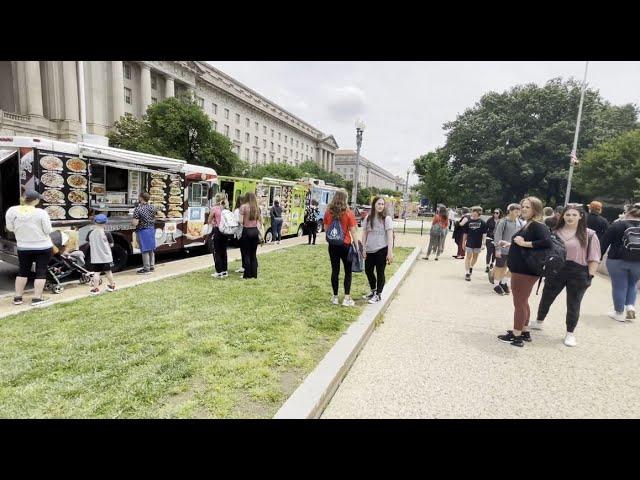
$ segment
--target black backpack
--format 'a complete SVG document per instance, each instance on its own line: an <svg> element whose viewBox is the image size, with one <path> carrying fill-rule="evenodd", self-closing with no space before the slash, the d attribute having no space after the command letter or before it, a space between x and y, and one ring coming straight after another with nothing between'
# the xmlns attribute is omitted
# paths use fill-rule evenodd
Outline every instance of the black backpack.
<svg viewBox="0 0 640 480"><path fill-rule="evenodd" d="M636 223L627 223L627 227L622 236L622 248L620 253L623 260L632 261L640 261L640 225Z"/></svg>
<svg viewBox="0 0 640 480"><path fill-rule="evenodd" d="M525 261L531 272L537 276L542 277L552 277L557 275L564 266L566 259L566 249L563 240L553 233L551 235L551 246L543 249L533 249L527 250Z"/></svg>

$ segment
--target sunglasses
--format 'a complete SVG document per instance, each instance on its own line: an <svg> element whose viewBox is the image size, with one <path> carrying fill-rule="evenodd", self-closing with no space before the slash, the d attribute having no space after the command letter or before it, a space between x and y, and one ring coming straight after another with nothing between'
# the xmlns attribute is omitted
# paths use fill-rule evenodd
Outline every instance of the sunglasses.
<svg viewBox="0 0 640 480"><path fill-rule="evenodd" d="M496 211L492 213L496 214L500 214L500 212Z"/></svg>

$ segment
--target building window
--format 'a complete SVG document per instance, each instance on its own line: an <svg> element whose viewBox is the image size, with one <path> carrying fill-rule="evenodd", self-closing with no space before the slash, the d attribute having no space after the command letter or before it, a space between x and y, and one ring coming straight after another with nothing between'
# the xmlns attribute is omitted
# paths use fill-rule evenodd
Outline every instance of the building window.
<svg viewBox="0 0 640 480"><path fill-rule="evenodd" d="M288 139L288 137L289 136L285 135L285 143L287 143Z"/></svg>
<svg viewBox="0 0 640 480"><path fill-rule="evenodd" d="M287 155L288 154L288 150L286 146L284 149L284 154Z"/></svg>
<svg viewBox="0 0 640 480"><path fill-rule="evenodd" d="M300 141L296 140L296 148L299 148L299 142Z"/></svg>
<svg viewBox="0 0 640 480"><path fill-rule="evenodd" d="M204 98L203 98L196 96L196 102L199 107L204 109Z"/></svg>
<svg viewBox="0 0 640 480"><path fill-rule="evenodd" d="M267 133L267 127L265 126L263 126L263 134L266 135Z"/></svg>
<svg viewBox="0 0 640 480"><path fill-rule="evenodd" d="M245 160L249 160L250 153L248 148L246 148L245 151Z"/></svg>
<svg viewBox="0 0 640 480"><path fill-rule="evenodd" d="M266 139L263 139L263 148L266 148L267 147L267 143Z"/></svg>
<svg viewBox="0 0 640 480"><path fill-rule="evenodd" d="M215 121L212 121L213 130L216 131L217 131L217 121L213 120Z"/></svg>
<svg viewBox="0 0 640 480"><path fill-rule="evenodd" d="M246 118L246 127L249 128L250 126L250 119L248 118Z"/></svg>
<svg viewBox="0 0 640 480"><path fill-rule="evenodd" d="M271 145L271 151L274 151L274 144L272 141L270 145Z"/></svg>
<svg viewBox="0 0 640 480"><path fill-rule="evenodd" d="M240 131L239 129L235 129L235 138L238 140L240 140Z"/></svg>
<svg viewBox="0 0 640 480"><path fill-rule="evenodd" d="M236 114L236 123L239 124L240 122L240 114Z"/></svg>
<svg viewBox="0 0 640 480"><path fill-rule="evenodd" d="M225 109L224 111L224 115L225 119L229 119L229 109Z"/></svg>
<svg viewBox="0 0 640 480"><path fill-rule="evenodd" d="M131 65L127 63L124 63L123 67L124 69L124 76L126 79L130 79L132 78L131 73Z"/></svg>
<svg viewBox="0 0 640 480"><path fill-rule="evenodd" d="M130 104L132 103L132 95L131 97L132 92L131 89L125 87L124 90L124 95L125 103Z"/></svg>
<svg viewBox="0 0 640 480"><path fill-rule="evenodd" d="M266 154L263 153L263 163L266 163Z"/></svg>
<svg viewBox="0 0 640 480"><path fill-rule="evenodd" d="M294 141L293 137L291 137L290 142L291 146L293 146L293 139Z"/></svg>
<svg viewBox="0 0 640 480"><path fill-rule="evenodd" d="M257 147L259 144L259 139L256 135L254 138L254 143Z"/></svg>
<svg viewBox="0 0 640 480"><path fill-rule="evenodd" d="M158 89L157 88L157 76L153 74L149 77L151 78L151 88L154 90Z"/></svg>
<svg viewBox="0 0 640 480"><path fill-rule="evenodd" d="M259 156L259 152L258 151L254 151L254 163L258 163Z"/></svg>
<svg viewBox="0 0 640 480"><path fill-rule="evenodd" d="M248 144L250 141L250 135L251 134L247 133L245 135L245 140Z"/></svg>
<svg viewBox="0 0 640 480"><path fill-rule="evenodd" d="M239 158L240 154L240 146L236 146L236 153L238 156Z"/></svg>
<svg viewBox="0 0 640 480"><path fill-rule="evenodd" d="M255 130L258 131L259 131L259 123L257 122L255 122Z"/></svg>
<svg viewBox="0 0 640 480"><path fill-rule="evenodd" d="M152 104L157 104L158 102L157 98L153 97L151 99Z"/></svg>
<svg viewBox="0 0 640 480"><path fill-rule="evenodd" d="M281 146L282 145L278 144L277 152L280 153L281 153Z"/></svg>
<svg viewBox="0 0 640 480"><path fill-rule="evenodd" d="M273 139L274 135L274 129L271 129L271 136Z"/></svg>
<svg viewBox="0 0 640 480"><path fill-rule="evenodd" d="M212 110L213 114L217 114L217 106L214 102L214 104L212 104Z"/></svg>
<svg viewBox="0 0 640 480"><path fill-rule="evenodd" d="M229 125L224 125L224 133L228 138L229 136Z"/></svg>
<svg viewBox="0 0 640 480"><path fill-rule="evenodd" d="M272 153L270 156L270 162L273 163L274 161L274 156Z"/></svg>
<svg viewBox="0 0 640 480"><path fill-rule="evenodd" d="M281 134L279 131L278 136L278 140L281 140Z"/></svg>

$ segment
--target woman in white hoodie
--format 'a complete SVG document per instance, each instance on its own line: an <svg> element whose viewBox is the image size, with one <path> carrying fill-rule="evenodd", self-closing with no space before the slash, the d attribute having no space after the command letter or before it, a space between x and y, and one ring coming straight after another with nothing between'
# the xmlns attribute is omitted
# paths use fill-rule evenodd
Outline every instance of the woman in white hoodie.
<svg viewBox="0 0 640 480"><path fill-rule="evenodd" d="M24 196L22 204L8 209L6 213L6 228L15 234L18 252L19 266L19 272L15 282L15 292L13 303L18 306L23 303L22 297L31 271L32 263L36 263L36 272L34 286L34 297L31 302L31 306L38 306L48 302L42 296L46 279L47 269L52 253L53 244L49 235L52 231L51 222L49 216L44 210L36 208L42 196L36 191L27 191Z"/></svg>

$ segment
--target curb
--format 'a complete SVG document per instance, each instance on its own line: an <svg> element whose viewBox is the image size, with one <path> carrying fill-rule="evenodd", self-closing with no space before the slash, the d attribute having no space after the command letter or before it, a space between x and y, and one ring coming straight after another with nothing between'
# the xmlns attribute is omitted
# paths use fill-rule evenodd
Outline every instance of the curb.
<svg viewBox="0 0 640 480"><path fill-rule="evenodd" d="M422 247L418 245L404 262L385 286L386 294L382 302L366 307L360 316L346 331L313 370L280 408L272 419L310 419L319 418L330 401L376 327L379 320L391 302L395 294L416 261L421 251Z"/></svg>

